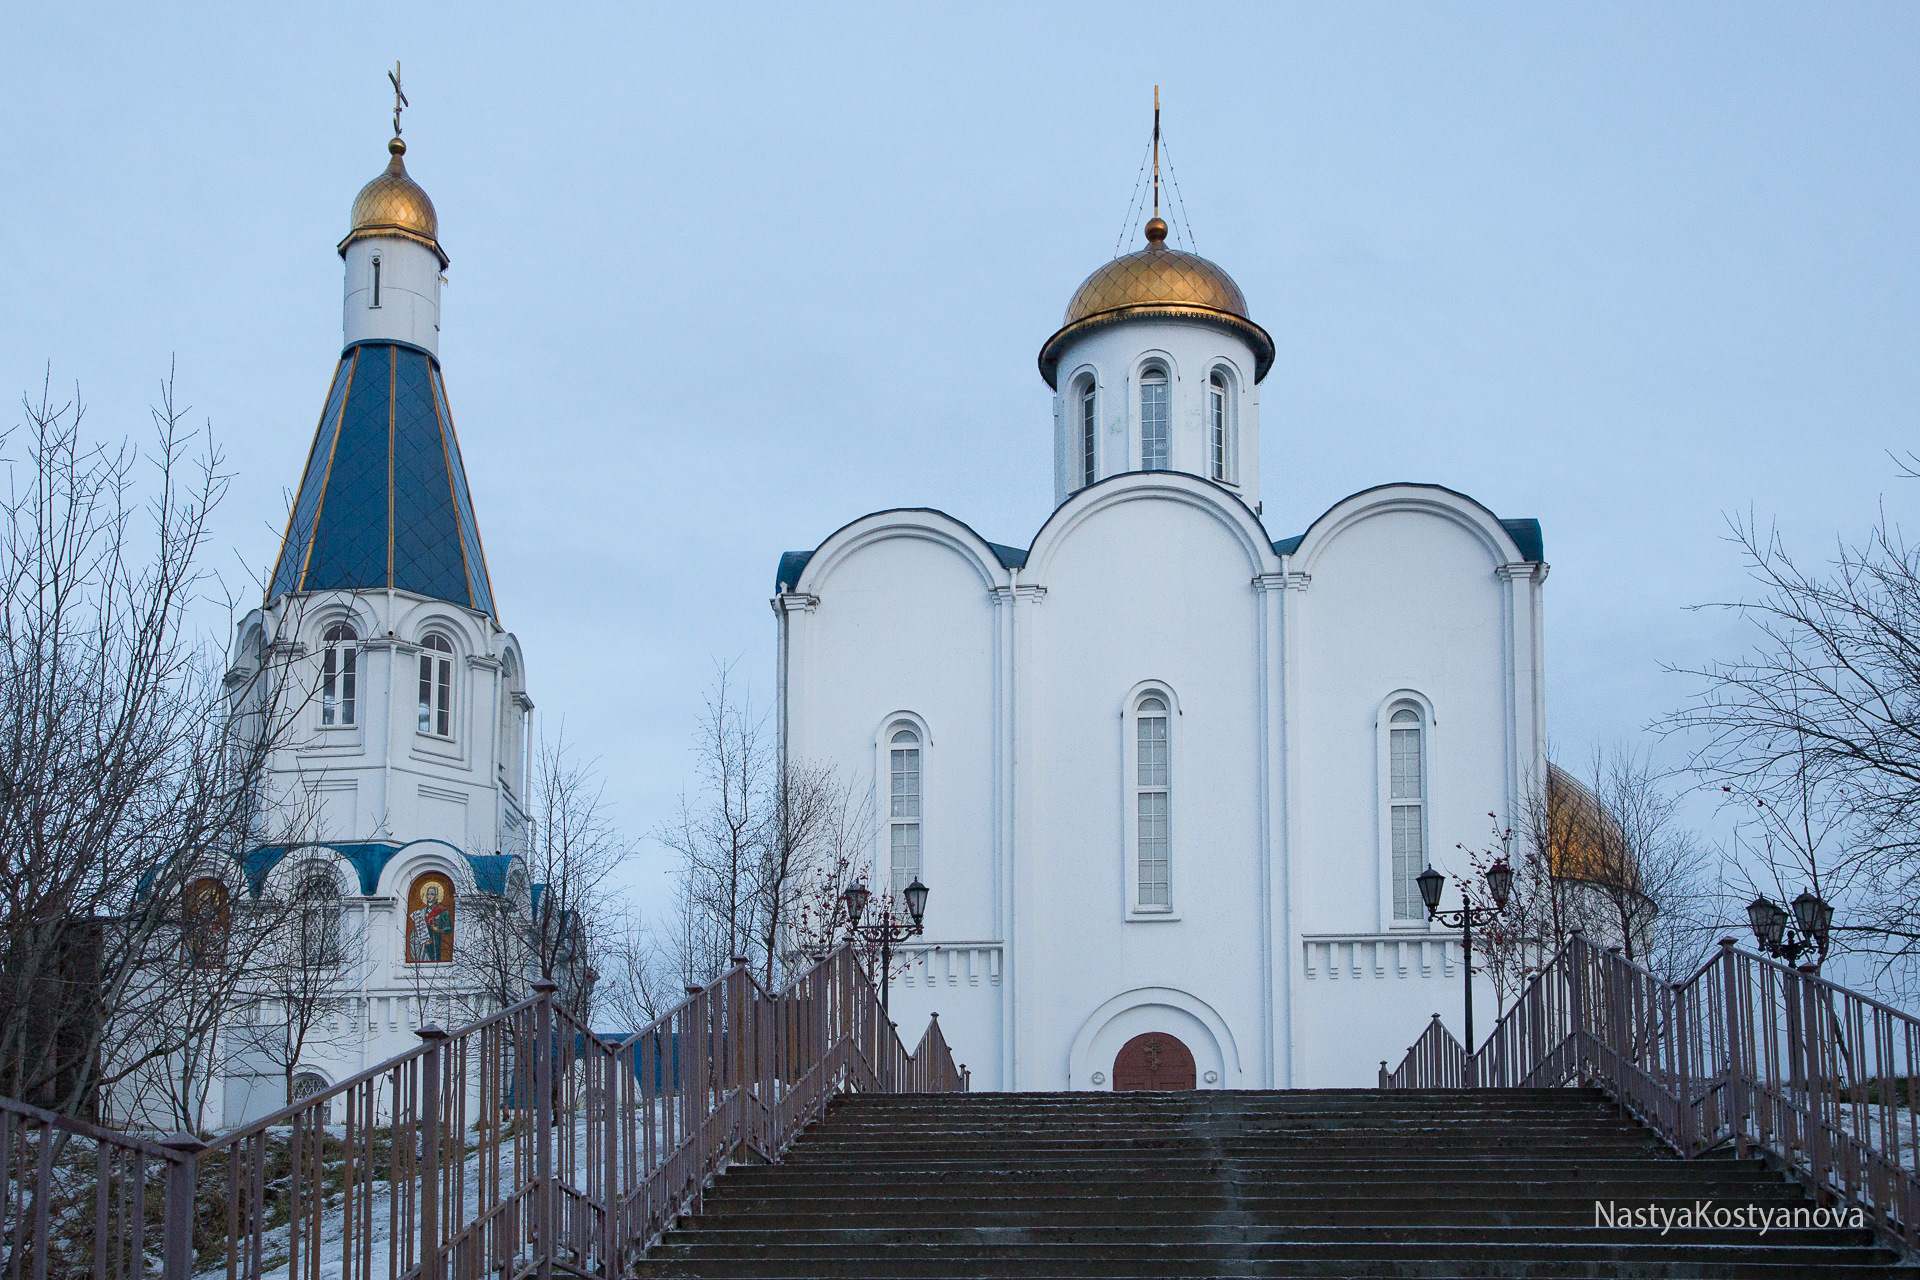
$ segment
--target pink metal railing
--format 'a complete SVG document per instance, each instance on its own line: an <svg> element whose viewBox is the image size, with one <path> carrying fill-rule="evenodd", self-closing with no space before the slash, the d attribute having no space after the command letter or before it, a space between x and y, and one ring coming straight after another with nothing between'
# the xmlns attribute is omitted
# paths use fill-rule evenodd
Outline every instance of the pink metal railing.
<svg viewBox="0 0 1920 1280"><path fill-rule="evenodd" d="M731 1162L775 1159L840 1092L936 1092L968 1087L934 1020L912 1053L906 1052L852 950L842 946L777 995L768 993L739 965L638 1033L616 1041L595 1036L555 1001L553 983L536 983L534 997L453 1033L423 1027L420 1047L208 1144L186 1134L153 1144L0 1099L0 1189L5 1191L5 1280L40 1280L90 1264L92 1280L138 1280L149 1272L144 1241L160 1231L164 1280L224 1275L225 1280L312 1280L337 1268L340 1280L550 1280L553 1270L615 1276L681 1213L697 1211L706 1183ZM100 1172L91 1210L65 1193L90 1152ZM55 1223L79 1213L98 1221L89 1246L61 1239Z"/></svg>
<svg viewBox="0 0 1920 1280"><path fill-rule="evenodd" d="M1456 1073L1430 1044L1437 1021L1392 1074L1382 1068L1382 1088L1448 1088L1467 1080L1492 1088L1598 1085L1687 1158L1730 1145L1742 1156L1762 1150L1805 1177L1822 1193L1863 1209L1912 1248L1920 1242L1920 1019L1819 977L1812 966L1792 968L1723 941L1718 954L1683 982L1672 984L1575 933Z"/></svg>
<svg viewBox="0 0 1920 1280"><path fill-rule="evenodd" d="M1437 1088L1458 1088L1462 1086L1466 1053L1460 1043L1444 1025L1436 1013L1399 1067L1390 1073L1383 1060L1380 1070L1380 1089Z"/></svg>

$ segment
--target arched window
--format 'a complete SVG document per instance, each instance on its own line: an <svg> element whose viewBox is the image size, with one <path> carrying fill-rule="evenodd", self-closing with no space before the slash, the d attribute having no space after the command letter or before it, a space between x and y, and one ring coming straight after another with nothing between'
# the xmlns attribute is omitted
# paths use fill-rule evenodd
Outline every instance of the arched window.
<svg viewBox="0 0 1920 1280"><path fill-rule="evenodd" d="M316 1072L303 1069L295 1073L291 1079L288 1099L289 1103L297 1103L322 1092L329 1087L325 1077Z"/></svg>
<svg viewBox="0 0 1920 1280"><path fill-rule="evenodd" d="M418 690L418 731L444 737L451 736L451 699L452 643L444 636L436 633L427 635L423 640L419 663Z"/></svg>
<svg viewBox="0 0 1920 1280"><path fill-rule="evenodd" d="M295 888L289 925L294 934L293 943L301 973L313 973L326 970L341 963L342 894L339 880L332 870L323 866L314 866L304 872Z"/></svg>
<svg viewBox="0 0 1920 1280"><path fill-rule="evenodd" d="M218 969L223 966L231 913L229 893L222 881L212 877L200 877L190 882L183 896L183 929L187 964L196 969Z"/></svg>
<svg viewBox="0 0 1920 1280"><path fill-rule="evenodd" d="M1212 478L1224 482L1232 479L1231 421L1231 407L1227 378L1223 371L1215 369L1210 377L1208 391L1208 420L1210 443Z"/></svg>
<svg viewBox="0 0 1920 1280"><path fill-rule="evenodd" d="M897 896L922 873L922 788L920 735L914 728L903 726L895 729L890 738L890 804L888 820L891 880L892 892Z"/></svg>
<svg viewBox="0 0 1920 1280"><path fill-rule="evenodd" d="M1089 376L1080 385L1078 406L1080 482L1083 487L1094 483L1099 478L1097 447L1097 394L1095 380Z"/></svg>
<svg viewBox="0 0 1920 1280"><path fill-rule="evenodd" d="M1164 368L1153 366L1143 371L1141 378L1141 462L1143 470L1167 469L1169 460L1170 414L1170 391L1168 374Z"/></svg>
<svg viewBox="0 0 1920 1280"><path fill-rule="evenodd" d="M1170 747L1168 706L1164 698L1152 693L1139 701L1136 718L1136 757L1135 798L1137 825L1137 905L1141 907L1170 907Z"/></svg>
<svg viewBox="0 0 1920 1280"><path fill-rule="evenodd" d="M382 264L380 255L376 253L371 258L371 296L370 307L377 308L381 306Z"/></svg>
<svg viewBox="0 0 1920 1280"><path fill-rule="evenodd" d="M350 726L355 723L357 688L357 634L351 625L340 623L327 628L324 638L322 708L322 724L329 726Z"/></svg>
<svg viewBox="0 0 1920 1280"><path fill-rule="evenodd" d="M1417 878L1426 865L1424 736L1422 714L1413 707L1402 705L1393 710L1389 720L1388 768L1389 776L1389 821L1392 863L1393 913L1396 920L1424 920L1425 908L1418 891Z"/></svg>
<svg viewBox="0 0 1920 1280"><path fill-rule="evenodd" d="M408 963L423 964L450 963L454 957L454 890L450 878L438 871L418 875L411 884L408 895L407 934L406 954Z"/></svg>

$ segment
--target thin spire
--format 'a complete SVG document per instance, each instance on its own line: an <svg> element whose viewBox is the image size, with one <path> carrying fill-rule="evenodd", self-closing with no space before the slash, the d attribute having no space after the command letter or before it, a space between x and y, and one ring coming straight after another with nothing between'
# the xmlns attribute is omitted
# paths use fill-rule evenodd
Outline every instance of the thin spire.
<svg viewBox="0 0 1920 1280"><path fill-rule="evenodd" d="M1160 217L1160 86L1154 83L1154 217ZM394 136L399 136L399 111L394 111ZM393 67L400 67L396 60Z"/></svg>
<svg viewBox="0 0 1920 1280"><path fill-rule="evenodd" d="M1154 124L1151 150L1153 159L1152 171L1153 205L1153 215L1144 228L1149 250L1163 248L1168 232L1168 225L1161 217L1159 211L1160 189L1160 161L1161 139L1159 87L1156 84L1154 94Z"/></svg>

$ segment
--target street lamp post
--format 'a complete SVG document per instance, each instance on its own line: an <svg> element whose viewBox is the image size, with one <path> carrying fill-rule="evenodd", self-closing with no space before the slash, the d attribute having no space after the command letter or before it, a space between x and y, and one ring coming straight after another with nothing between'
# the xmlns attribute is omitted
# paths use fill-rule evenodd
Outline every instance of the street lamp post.
<svg viewBox="0 0 1920 1280"><path fill-rule="evenodd" d="M1464 1015L1467 1057L1466 1061L1467 1087L1475 1087L1473 1061L1474 1039L1472 987L1472 930L1475 924L1485 924L1500 914L1508 901L1514 873L1503 858L1487 870L1485 877L1494 906L1475 908L1462 885L1462 909L1444 912L1438 909L1446 877L1429 865L1416 879L1429 919L1462 930L1465 979Z"/></svg>
<svg viewBox="0 0 1920 1280"><path fill-rule="evenodd" d="M1815 951L1820 961L1825 959L1834 907L1809 890L1804 890L1793 900L1791 912L1761 894L1747 908L1750 925L1762 951L1793 965L1808 951Z"/></svg>
<svg viewBox="0 0 1920 1280"><path fill-rule="evenodd" d="M881 949L879 986L883 1017L889 1017L890 966L893 944L923 933L923 918L929 888L916 878L902 891L911 920L906 924L898 924L890 916L876 923L863 926L860 922L871 894L862 883L856 883L844 891L843 898L847 914L848 940L860 938L878 942Z"/></svg>

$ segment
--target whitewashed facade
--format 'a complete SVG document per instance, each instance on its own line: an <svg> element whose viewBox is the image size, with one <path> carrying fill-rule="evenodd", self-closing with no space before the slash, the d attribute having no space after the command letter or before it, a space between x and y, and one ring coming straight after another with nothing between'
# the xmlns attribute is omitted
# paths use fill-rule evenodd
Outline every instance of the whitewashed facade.
<svg viewBox="0 0 1920 1280"><path fill-rule="evenodd" d="M389 169L360 192L340 254L344 262L344 346L266 599L237 628L226 682L243 709L250 699L284 726L268 764L265 842L232 858L219 874L234 910L314 891L339 895L342 957L333 1007L296 1067L300 1088L324 1087L417 1045L421 1025L455 1026L475 1015L477 998L446 951L462 945L462 920L483 904L527 912L540 887L529 884L523 854L530 832L526 798L530 701L520 644L498 621L438 359L440 270L446 265L432 203L406 173L397 136ZM284 1069L254 1053L231 1056L209 1121L233 1126L285 1105ZM242 1001L227 1031L234 1044L283 1015L270 1001ZM451 907L451 939L425 942L428 915L442 903Z"/></svg>
<svg viewBox="0 0 1920 1280"><path fill-rule="evenodd" d="M1260 519L1259 387L1274 353L1229 279L1211 263L1166 249L1149 227L1150 247L1104 266L1082 288L1040 361L1054 398L1056 508L1025 547L995 546L946 513L912 508L868 514L781 563L776 594L781 729L790 758L835 765L876 792L876 878L930 885L925 931L891 994L898 1025L916 1028L934 1011L979 1089L1111 1089L1118 1053L1138 1036L1174 1037L1191 1052L1197 1087L1364 1086L1438 1013L1459 1033L1462 977L1458 935L1429 925L1410 881L1429 857L1448 873L1468 871L1455 843L1481 848L1544 776L1542 561L1537 523L1501 520L1468 496L1432 485L1389 483L1339 500L1299 536L1275 541ZM1480 987L1481 1031L1492 1023L1493 995Z"/></svg>

